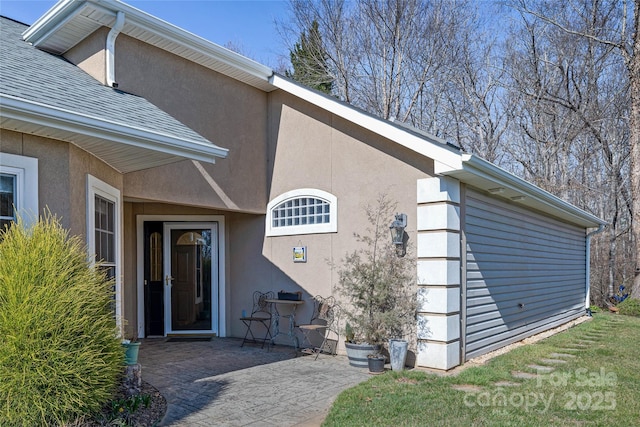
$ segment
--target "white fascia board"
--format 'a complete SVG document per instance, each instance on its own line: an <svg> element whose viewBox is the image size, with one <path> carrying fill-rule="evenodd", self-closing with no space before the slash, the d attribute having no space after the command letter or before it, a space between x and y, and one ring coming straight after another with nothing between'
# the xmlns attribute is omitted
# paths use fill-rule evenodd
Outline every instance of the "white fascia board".
<svg viewBox="0 0 640 427"><path fill-rule="evenodd" d="M123 3L116 1L107 0L107 4L112 4L125 13L128 23L145 30L154 33L167 40L186 47L205 56L210 57L227 64L253 76L261 79L266 82L273 73L271 68L245 57L167 22Z"/></svg>
<svg viewBox="0 0 640 427"><path fill-rule="evenodd" d="M36 46L43 40L53 33L71 19L83 9L81 7L85 1L67 0L62 0L57 3L27 29L22 35L24 40Z"/></svg>
<svg viewBox="0 0 640 427"><path fill-rule="evenodd" d="M208 145L201 142L176 137L162 133L110 121L61 109L55 108L42 104L17 98L9 95L0 94L0 114L5 117L37 124L44 126L132 146L210 163L215 163L215 157L224 158L228 155L228 150L214 145Z"/></svg>
<svg viewBox="0 0 640 427"><path fill-rule="evenodd" d="M124 12L127 23L156 35L165 40L178 44L203 55L217 60L267 82L273 71L270 67L261 64L178 27L163 20L117 0L62 0L48 11L23 33L23 39L35 45L42 44L47 38L64 25L86 7L112 12L115 20L116 12Z"/></svg>
<svg viewBox="0 0 640 427"><path fill-rule="evenodd" d="M456 176L458 172L465 173L494 182L497 187L502 187L516 191L527 198L537 201L547 208L545 211L560 211L564 217L570 218L577 223L594 227L607 224L605 221L563 200L541 188L532 184L501 168L477 156L466 153L462 155L463 166L461 170L457 171L440 171L443 175Z"/></svg>
<svg viewBox="0 0 640 427"><path fill-rule="evenodd" d="M431 141L425 137L420 137L398 127L381 119L359 110L347 104L307 88L274 73L269 82L276 87L321 108L369 130L444 165L449 169L462 169L462 163L460 154L453 151L437 140Z"/></svg>

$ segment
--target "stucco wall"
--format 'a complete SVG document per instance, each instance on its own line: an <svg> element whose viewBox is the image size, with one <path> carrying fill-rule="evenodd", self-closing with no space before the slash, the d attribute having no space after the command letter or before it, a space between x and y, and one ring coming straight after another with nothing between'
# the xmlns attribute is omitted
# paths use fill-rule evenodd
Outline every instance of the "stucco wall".
<svg viewBox="0 0 640 427"><path fill-rule="evenodd" d="M169 53L120 34L116 42L116 79L121 90L142 96L217 145L230 150L227 159L217 159L215 165L202 163L202 170L197 170L191 162L187 162L130 174L126 178L127 195L153 200L182 203L186 197L201 206L263 213L266 202L266 157L267 95L261 91ZM149 184L183 177L185 185L178 191L153 191L157 187ZM170 181L163 189L172 190Z"/></svg>
<svg viewBox="0 0 640 427"><path fill-rule="evenodd" d="M373 204L381 193L385 193L398 202L398 211L407 213L410 244L415 243L416 217L416 181L433 175L433 162L373 133L282 91L266 93L121 34L116 41L116 80L121 90L142 96L216 144L230 150L228 159L219 159L215 165L187 161L127 174L123 178L123 197L132 202L125 205L125 315L132 315L136 310L135 231L135 215L140 214L193 214L194 210L210 214L224 212L227 229L227 284L227 335L242 336L244 326L237 320L243 308L249 311L251 293L255 290L302 290L306 299L317 294L333 294L336 276L329 266L329 260L339 261L346 252L356 248L353 232L364 232L367 225L363 209L366 204ZM301 188L314 188L330 192L338 198L338 233L265 238L265 212L268 201L287 191ZM69 55L98 79L103 75L97 71L104 33L102 29ZM293 264L292 246L308 247L308 262ZM311 304L306 304L299 312L301 320L310 316Z"/></svg>
<svg viewBox="0 0 640 427"><path fill-rule="evenodd" d="M126 202L124 206L124 248L125 252L124 267L124 314L130 328L137 328L137 290L138 282L136 257L137 243L136 216L141 215L223 215L225 222L225 272L226 280L223 285L226 296L226 336L240 336L245 333L239 320L242 309L250 310L252 291L259 289L270 289L271 283L267 278L272 274L272 265L261 253L264 231L264 216L230 212L169 204L155 203Z"/></svg>
<svg viewBox="0 0 640 427"><path fill-rule="evenodd" d="M326 191L338 198L338 233L272 237L265 238L263 253L273 266L272 289L302 290L308 297L316 294L327 295L334 293L337 275L329 266L329 261L339 262L347 252L357 248L353 233L363 233L368 225L364 211L366 204L375 205L378 197L384 193L397 202L397 211L407 213L409 242L415 249L408 255L415 257L416 219L416 181L433 175L433 161L417 155L393 142L279 90L270 94L269 153L270 199L290 190L302 188L315 188ZM292 263L292 246L307 246L308 263ZM301 312L303 318L310 316L311 304L304 306Z"/></svg>
<svg viewBox="0 0 640 427"><path fill-rule="evenodd" d="M101 28L83 40L64 54L65 58L83 70L101 83L106 85L105 57L106 39L109 29L105 28Z"/></svg>
<svg viewBox="0 0 640 427"><path fill-rule="evenodd" d="M63 227L69 229L71 234L80 236L86 241L86 190L87 174L91 174L97 178L117 188L122 189L122 176L103 162L86 152L66 142L1 129L0 134L0 148L2 152L38 158L38 172L39 208L41 214L44 209L48 209L59 218Z"/></svg>

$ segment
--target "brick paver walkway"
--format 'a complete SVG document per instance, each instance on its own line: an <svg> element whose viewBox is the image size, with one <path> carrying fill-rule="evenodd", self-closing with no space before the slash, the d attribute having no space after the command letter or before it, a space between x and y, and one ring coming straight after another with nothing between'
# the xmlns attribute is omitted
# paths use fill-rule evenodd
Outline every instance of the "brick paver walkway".
<svg viewBox="0 0 640 427"><path fill-rule="evenodd" d="M139 362L142 366L142 378L158 389L168 401L167 413L161 426L313 426L320 425L334 399L341 391L369 378L368 369L350 367L346 357L322 355L316 360L311 357L295 357L292 348L276 346L270 350L251 345L240 346L241 340L230 338L215 338L207 342L168 342L164 339L146 339L140 348Z"/></svg>

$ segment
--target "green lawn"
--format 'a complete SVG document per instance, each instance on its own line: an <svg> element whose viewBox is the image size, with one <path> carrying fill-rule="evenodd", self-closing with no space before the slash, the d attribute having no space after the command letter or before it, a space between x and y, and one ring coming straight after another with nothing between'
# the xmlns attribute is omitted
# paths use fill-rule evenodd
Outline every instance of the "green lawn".
<svg viewBox="0 0 640 427"><path fill-rule="evenodd" d="M456 376L437 376L416 370L401 372L387 372L342 393L335 402L323 426L520 426L640 426L640 318L598 313L589 321L532 345L519 347L508 353L494 358L485 365L468 368ZM551 372L540 372L529 365L554 367ZM514 378L514 372L520 376L524 373L539 373L535 378ZM543 359L565 360L564 364Z"/></svg>

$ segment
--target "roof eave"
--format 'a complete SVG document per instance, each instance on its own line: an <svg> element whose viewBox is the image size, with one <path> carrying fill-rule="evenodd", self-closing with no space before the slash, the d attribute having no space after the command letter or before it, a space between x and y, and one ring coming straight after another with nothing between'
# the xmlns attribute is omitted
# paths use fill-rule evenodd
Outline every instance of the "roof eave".
<svg viewBox="0 0 640 427"><path fill-rule="evenodd" d="M4 94L0 94L1 117L39 125L43 127L64 131L151 151L181 158L201 161L209 163L215 163L215 158L225 158L229 150L213 145L206 145L200 142L176 137L155 131L132 126L53 107Z"/></svg>
<svg viewBox="0 0 640 427"><path fill-rule="evenodd" d="M49 35L57 28L76 13L85 1L67 0L62 0L57 3L42 16L35 21L22 35L24 40L36 46L40 40L45 39Z"/></svg>
<svg viewBox="0 0 640 427"><path fill-rule="evenodd" d="M539 210L574 224L588 228L597 227L608 224L603 220L518 177L511 173L477 156L465 153L462 157L462 168L452 169L440 164L436 164L436 173L441 175L450 176L493 194L497 197L501 197L525 206Z"/></svg>
<svg viewBox="0 0 640 427"><path fill-rule="evenodd" d="M54 37L57 30L63 27L85 8L90 8L112 14L114 21L118 11L124 13L126 22L142 30L158 35L164 39L220 62L260 81L260 87L265 90L271 89L268 80L274 72L271 68L243 56L149 14L117 0L61 0L23 33L23 39L35 46L45 46L45 50L52 51L51 49L46 48L47 40ZM65 49L73 47L83 36L79 34L76 40L69 39ZM52 52L58 54L64 54L65 50Z"/></svg>

